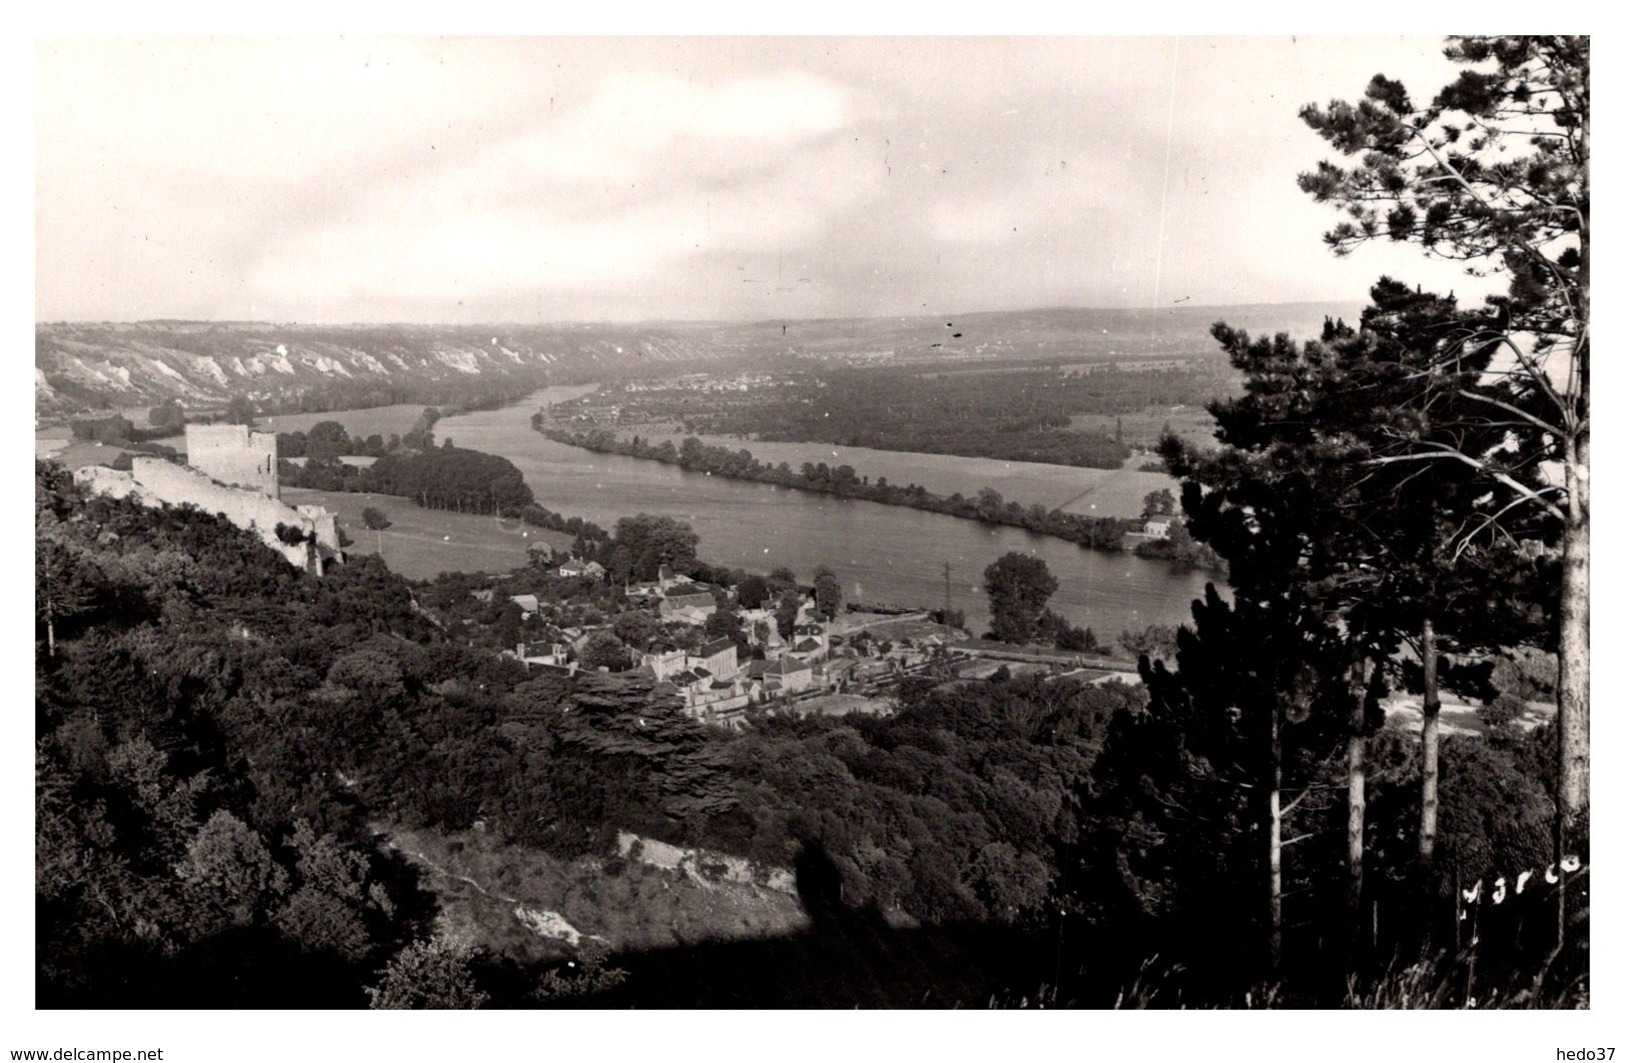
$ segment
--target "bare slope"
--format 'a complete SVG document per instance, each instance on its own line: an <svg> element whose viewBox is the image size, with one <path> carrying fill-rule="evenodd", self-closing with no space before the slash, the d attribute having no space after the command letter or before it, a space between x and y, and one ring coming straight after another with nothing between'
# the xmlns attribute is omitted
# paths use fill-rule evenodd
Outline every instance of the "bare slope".
<svg viewBox="0 0 1625 1063"><path fill-rule="evenodd" d="M1335 304L1289 304L1274 306L1172 308L1160 311L1076 309L982 312L962 316L719 323L449 326L413 325L323 326L245 322L42 323L36 326L36 414L53 417L86 410L151 406L173 398L191 409L223 406L232 396L243 395L270 409L331 409L403 402L440 403L522 394L529 387L709 368L764 368L795 361L1058 360L1155 354L1218 355L1206 331L1218 318L1257 331L1315 332L1326 314L1350 316L1353 306Z"/></svg>

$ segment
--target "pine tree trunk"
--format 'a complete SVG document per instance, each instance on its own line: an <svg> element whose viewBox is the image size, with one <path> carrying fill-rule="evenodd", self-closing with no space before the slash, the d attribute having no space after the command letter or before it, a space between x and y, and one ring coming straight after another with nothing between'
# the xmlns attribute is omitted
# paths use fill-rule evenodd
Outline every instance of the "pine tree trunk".
<svg viewBox="0 0 1625 1063"><path fill-rule="evenodd" d="M1269 954L1271 971L1279 971L1282 961L1282 824L1281 801L1281 709L1279 705L1272 708L1270 731L1270 788L1268 798L1268 821L1269 911L1270 919Z"/></svg>
<svg viewBox="0 0 1625 1063"><path fill-rule="evenodd" d="M1348 743L1347 838L1347 900L1350 923L1350 960L1358 953L1363 923L1363 859L1366 804L1366 747L1365 722L1368 662L1363 657L1355 664L1351 674L1351 700Z"/></svg>
<svg viewBox="0 0 1625 1063"><path fill-rule="evenodd" d="M1420 648L1423 676L1421 757L1421 817L1419 835L1419 860L1424 871L1431 868L1434 855L1438 815L1438 785L1439 719L1441 705L1438 686L1438 663L1437 642L1432 617L1428 616L1422 619Z"/></svg>
<svg viewBox="0 0 1625 1063"><path fill-rule="evenodd" d="M1558 783L1561 828L1567 835L1588 815L1589 797L1589 431L1583 431L1571 442L1565 468L1567 522L1564 529L1559 644L1558 713L1559 748Z"/></svg>
<svg viewBox="0 0 1625 1063"><path fill-rule="evenodd" d="M1559 625L1557 712L1558 744L1557 784L1558 812L1554 834L1554 861L1560 861L1575 848L1576 828L1588 827L1589 782L1589 431L1584 429L1568 442L1565 458L1566 517L1563 540L1563 562ZM1567 926L1567 876L1563 876L1557 887L1555 954L1565 946Z"/></svg>

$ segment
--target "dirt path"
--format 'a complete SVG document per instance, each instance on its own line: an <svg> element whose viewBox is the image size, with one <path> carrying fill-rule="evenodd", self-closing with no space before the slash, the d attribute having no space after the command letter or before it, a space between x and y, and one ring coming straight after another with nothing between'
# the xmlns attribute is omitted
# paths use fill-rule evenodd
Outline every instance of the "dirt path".
<svg viewBox="0 0 1625 1063"><path fill-rule="evenodd" d="M406 849L397 845L392 840L386 843L390 849L402 853L419 861L433 872L442 876L464 882L472 886L482 894L488 897L508 904L519 905L524 903L518 899L490 891L473 878L453 872L437 864L421 851Z"/></svg>

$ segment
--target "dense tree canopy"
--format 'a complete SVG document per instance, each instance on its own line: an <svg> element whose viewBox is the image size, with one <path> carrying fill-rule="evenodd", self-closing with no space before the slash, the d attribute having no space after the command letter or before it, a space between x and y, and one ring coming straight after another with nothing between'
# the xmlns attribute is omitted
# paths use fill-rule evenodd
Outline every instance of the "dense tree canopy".
<svg viewBox="0 0 1625 1063"><path fill-rule="evenodd" d="M691 572L696 561L698 537L687 523L665 516L639 514L617 520L612 538L597 551L596 556L614 581L623 584L633 581L651 581L659 577L661 566L668 566L678 573Z"/></svg>
<svg viewBox="0 0 1625 1063"><path fill-rule="evenodd" d="M842 598L842 591L838 576L830 567L820 565L814 570L813 583L817 606L820 613L832 618L838 614Z"/></svg>
<svg viewBox="0 0 1625 1063"><path fill-rule="evenodd" d="M1020 643L1033 641L1037 637L1047 602L1059 585L1042 559L1011 551L987 567L983 574L991 618L991 637L1000 641Z"/></svg>

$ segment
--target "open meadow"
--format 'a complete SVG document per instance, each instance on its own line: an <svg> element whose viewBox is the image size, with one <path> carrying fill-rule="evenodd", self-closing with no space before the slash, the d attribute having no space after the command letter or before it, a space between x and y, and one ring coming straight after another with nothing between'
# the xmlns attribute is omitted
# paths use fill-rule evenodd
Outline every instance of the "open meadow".
<svg viewBox="0 0 1625 1063"><path fill-rule="evenodd" d="M380 536L366 527L361 515L366 506L382 510L393 523L381 535L383 557L390 569L410 579L431 579L446 571L505 571L526 563L528 545L541 540L566 549L572 540L569 535L522 524L516 519L497 520L493 517L422 508L408 498L396 496L284 488L282 499L292 505L320 505L337 514L338 526L355 542L347 549L354 554L377 554Z"/></svg>
<svg viewBox="0 0 1625 1063"><path fill-rule="evenodd" d="M308 432L313 425L326 421L336 421L344 426L348 434L354 439L364 439L374 434L380 434L387 440L391 434L404 434L411 431L426 406L420 404L395 404L395 405L310 413L296 413L261 416L256 422L258 430L285 433L300 431Z"/></svg>
<svg viewBox="0 0 1625 1063"><path fill-rule="evenodd" d="M1071 430L1113 436L1121 422L1123 441L1132 447L1150 449L1156 446L1164 430L1201 445L1210 446L1217 444L1213 437L1215 421L1204 407L1195 405L1151 406L1137 412L1120 415L1089 413L1072 415L1067 427Z"/></svg>
<svg viewBox="0 0 1625 1063"><path fill-rule="evenodd" d="M858 474L874 481L882 477L895 484L917 483L935 494L974 497L985 487L998 491L1006 501L1099 517L1138 518L1146 494L1159 489L1178 490L1175 482L1164 474L1141 472L1138 467L1149 458L1134 456L1120 469L1104 469L948 455L884 450L819 443L758 441L730 435L705 435L696 437L708 445L748 450L755 459L770 464L786 463L798 471L803 463L850 464ZM620 429L624 439L636 434L656 443L668 440L679 446L689 433L659 431L640 426Z"/></svg>

